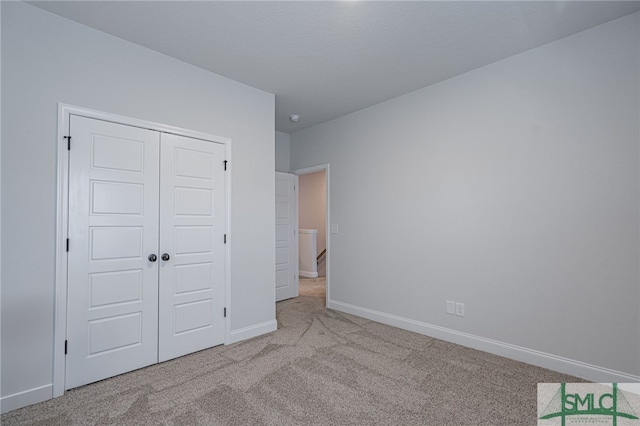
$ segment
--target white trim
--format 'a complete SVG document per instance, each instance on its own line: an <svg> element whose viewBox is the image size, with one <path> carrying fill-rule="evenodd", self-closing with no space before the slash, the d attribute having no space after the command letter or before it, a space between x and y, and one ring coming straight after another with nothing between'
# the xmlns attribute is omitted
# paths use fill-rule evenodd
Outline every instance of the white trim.
<svg viewBox="0 0 640 426"><path fill-rule="evenodd" d="M442 327L374 310L353 305L333 300L328 300L327 308L351 314L428 336L526 363L582 378L597 383L640 382L640 377L629 374L542 352Z"/></svg>
<svg viewBox="0 0 640 426"><path fill-rule="evenodd" d="M53 386L52 384L48 384L39 387L20 392L0 398L0 412L5 413L25 406L34 404L48 400L52 398Z"/></svg>
<svg viewBox="0 0 640 426"><path fill-rule="evenodd" d="M242 328L237 330L231 331L230 336L230 341L226 344L231 344L272 332L277 330L277 320L272 320Z"/></svg>
<svg viewBox="0 0 640 426"><path fill-rule="evenodd" d="M226 204L227 208L226 215L226 229L227 239L225 257L225 303L226 309L225 338L225 345L230 343L231 337L231 265L231 247L232 243L231 230L231 211L232 173L233 168L232 157L231 140L225 145L225 158L227 161L227 172L225 176Z"/></svg>
<svg viewBox="0 0 640 426"><path fill-rule="evenodd" d="M147 129L162 132L198 139L211 142L215 142L225 144L230 143L231 139L224 137L207 133L191 130L156 122L139 119L75 106L59 103L59 112L61 108L65 116L74 115L90 118Z"/></svg>
<svg viewBox="0 0 640 426"><path fill-rule="evenodd" d="M313 272L305 271L300 270L299 273L300 277L311 278L316 278L318 277L318 273L317 272Z"/></svg>
<svg viewBox="0 0 640 426"><path fill-rule="evenodd" d="M67 147L67 142L64 138L69 128L69 121L70 113L63 104L58 104L57 161L57 195L56 240L55 266L54 323L53 360L53 398L64 395L65 365L64 344L66 337L67 290L67 263L66 240L68 233L68 184L69 178L68 174L69 154Z"/></svg>
<svg viewBox="0 0 640 426"><path fill-rule="evenodd" d="M294 177L294 207L294 222L295 220L294 228L294 232L295 236L294 241L294 248L297 259L299 256L299 213L299 199L298 195L299 191L299 175L292 174ZM294 274L295 290L294 297L299 297L299 281L300 275L299 266L299 262L295 261L294 264Z"/></svg>
<svg viewBox="0 0 640 426"><path fill-rule="evenodd" d="M330 266L331 262L330 237L330 229L331 225L330 216L330 166L328 162L324 164L298 169L291 171L292 174L300 175L312 173L321 171L325 171L325 181L326 193L325 234L326 250L327 250L325 258L326 280L326 296L325 303L327 307L330 300Z"/></svg>
<svg viewBox="0 0 640 426"><path fill-rule="evenodd" d="M228 237L226 249L225 282L225 297L227 304L227 316L225 320L225 344L230 340L230 322L231 256L229 232L231 215L231 139L224 137L163 124L59 103L58 107L57 158L57 207L56 230L56 266L55 283L53 380L52 389L47 398L63 396L65 387L65 367L64 344L66 338L67 290L67 263L66 240L68 233L68 182L69 152L67 148L67 140L63 137L68 135L71 114L74 115L122 124L221 144L225 145L225 155L227 162L227 173L225 177L226 203L226 232ZM73 150L73 140L71 146Z"/></svg>

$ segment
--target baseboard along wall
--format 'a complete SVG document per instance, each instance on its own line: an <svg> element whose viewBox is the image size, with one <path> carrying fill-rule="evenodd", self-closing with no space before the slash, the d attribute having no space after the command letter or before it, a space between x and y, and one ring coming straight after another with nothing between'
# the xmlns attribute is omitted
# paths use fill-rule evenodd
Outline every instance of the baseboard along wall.
<svg viewBox="0 0 640 426"><path fill-rule="evenodd" d="M327 308L347 313L424 335L515 360L598 383L635 383L640 382L640 376L633 375L538 351L454 330L370 309L333 300L327 300Z"/></svg>
<svg viewBox="0 0 640 426"><path fill-rule="evenodd" d="M26 406L42 402L51 399L53 396L53 384L48 384L0 398L0 412L4 413Z"/></svg>
<svg viewBox="0 0 640 426"><path fill-rule="evenodd" d="M231 331L229 341L225 344L231 344L262 335L277 330L277 320L272 320L257 324Z"/></svg>

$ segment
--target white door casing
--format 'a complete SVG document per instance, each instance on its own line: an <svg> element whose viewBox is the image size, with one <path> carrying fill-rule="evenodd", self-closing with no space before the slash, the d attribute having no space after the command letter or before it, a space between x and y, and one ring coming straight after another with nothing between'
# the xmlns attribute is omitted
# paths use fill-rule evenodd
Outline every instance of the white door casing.
<svg viewBox="0 0 640 426"><path fill-rule="evenodd" d="M56 301L56 333L63 332L69 347L60 372L55 361L54 382L59 383L61 371L64 375L61 389L68 389L225 342L228 331L226 316L228 250L225 246L228 208L226 166L227 144L168 133L102 120L101 113L98 117L91 118L70 114L65 117L74 146L69 152L67 175L61 174L59 183L68 182L66 224L69 247L66 257L66 282L65 287L56 286L66 297L64 322L59 314L60 298ZM170 256L168 260L161 259L164 253Z"/></svg>
<svg viewBox="0 0 640 426"><path fill-rule="evenodd" d="M276 301L297 297L299 293L298 280L298 239L297 230L298 226L297 205L297 194L298 176L291 174L276 172L275 180L276 194L276 263L275 268L276 280Z"/></svg>
<svg viewBox="0 0 640 426"><path fill-rule="evenodd" d="M158 165L159 133L148 130L80 117L71 116L74 148L70 153L69 191L68 311L67 334L70 345L67 357L66 382L67 389L115 375L157 362L157 334L158 320L157 297L158 268L155 263L149 261L148 256L158 252Z"/></svg>
<svg viewBox="0 0 640 426"><path fill-rule="evenodd" d="M161 134L160 248L159 331L159 362L223 343L225 334L224 319L225 234L225 194L224 149L223 145L170 134ZM168 262L161 259L164 254L170 255Z"/></svg>

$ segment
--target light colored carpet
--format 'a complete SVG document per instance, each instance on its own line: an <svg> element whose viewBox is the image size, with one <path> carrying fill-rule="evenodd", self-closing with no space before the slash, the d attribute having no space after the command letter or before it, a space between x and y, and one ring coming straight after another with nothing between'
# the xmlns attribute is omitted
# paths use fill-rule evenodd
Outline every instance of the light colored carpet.
<svg viewBox="0 0 640 426"><path fill-rule="evenodd" d="M299 281L299 292L300 296L311 296L319 298L324 302L326 293L326 277L321 277L317 278L301 278Z"/></svg>
<svg viewBox="0 0 640 426"><path fill-rule="evenodd" d="M324 308L324 280L302 280L300 297L277 303L278 331L233 345L217 347L69 391L62 397L13 411L2 416L2 425L393 425L536 425L536 382L576 382L576 378L452 344Z"/></svg>

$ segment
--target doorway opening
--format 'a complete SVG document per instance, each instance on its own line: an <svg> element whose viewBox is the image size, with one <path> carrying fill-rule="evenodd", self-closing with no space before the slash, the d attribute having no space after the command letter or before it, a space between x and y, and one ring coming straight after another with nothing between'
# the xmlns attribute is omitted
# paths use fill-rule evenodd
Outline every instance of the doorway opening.
<svg viewBox="0 0 640 426"><path fill-rule="evenodd" d="M300 260L299 277L299 291L301 295L307 294L311 296L323 297L325 305L330 298L330 262L329 204L329 165L326 164L292 171L298 176L298 208L299 230L299 256Z"/></svg>

